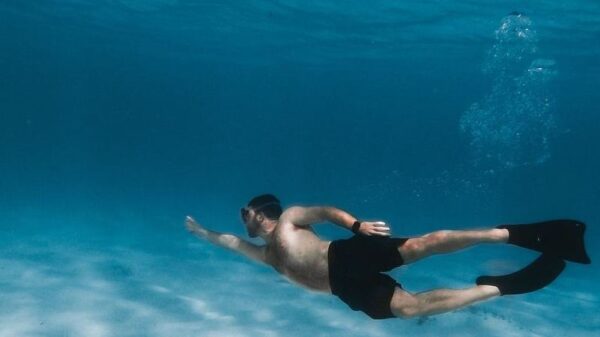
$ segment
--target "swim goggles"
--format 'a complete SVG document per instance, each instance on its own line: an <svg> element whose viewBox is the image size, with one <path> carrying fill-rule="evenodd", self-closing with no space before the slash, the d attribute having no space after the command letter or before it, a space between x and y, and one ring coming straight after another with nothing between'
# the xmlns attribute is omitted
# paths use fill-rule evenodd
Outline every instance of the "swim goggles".
<svg viewBox="0 0 600 337"><path fill-rule="evenodd" d="M252 209L256 212L257 212L266 207L272 205L276 204L279 205L280 203L276 201L271 201L256 207L250 207L252 208L246 207L242 207L240 211L242 220L244 223L247 222L249 214L250 209Z"/></svg>

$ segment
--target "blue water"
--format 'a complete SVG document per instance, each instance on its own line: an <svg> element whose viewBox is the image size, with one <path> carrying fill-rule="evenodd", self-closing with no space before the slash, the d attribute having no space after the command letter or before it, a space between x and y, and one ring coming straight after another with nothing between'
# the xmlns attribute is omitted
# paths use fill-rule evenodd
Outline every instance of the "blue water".
<svg viewBox="0 0 600 337"><path fill-rule="evenodd" d="M600 3L593 1L421 1L415 4L393 1L347 1L27 0L2 0L0 12L0 336L440 336L595 336L600 329L598 287L600 178L600 118L598 114L600 67ZM582 219L589 225L585 240L593 265L568 264L564 273L546 289L525 295L502 297L450 313L422 319L374 321L335 298L297 288L269 269L188 235L182 223L188 214L210 229L246 236L237 212L252 196L267 192L276 194L285 205L334 205L362 218L387 221L396 236L420 235L438 229L480 228L506 223L565 217ZM469 288L480 274L510 272L531 261L536 254L512 246L482 245L453 255L437 256L392 272L408 291L417 292L442 287ZM349 233L328 223L315 228L327 240L349 237Z"/></svg>

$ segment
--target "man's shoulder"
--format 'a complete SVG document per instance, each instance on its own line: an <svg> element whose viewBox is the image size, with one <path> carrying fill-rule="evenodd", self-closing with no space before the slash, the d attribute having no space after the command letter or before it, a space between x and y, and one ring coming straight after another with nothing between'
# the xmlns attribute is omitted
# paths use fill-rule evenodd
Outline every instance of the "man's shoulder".
<svg viewBox="0 0 600 337"><path fill-rule="evenodd" d="M279 218L279 224L282 228L286 228L295 227L299 225L299 221L303 218L306 213L306 207L300 206L291 206L283 211Z"/></svg>
<svg viewBox="0 0 600 337"><path fill-rule="evenodd" d="M296 205L288 207L284 210L283 211L280 217L280 219L285 218L290 218L297 215L304 214L306 211L306 207Z"/></svg>
<svg viewBox="0 0 600 337"><path fill-rule="evenodd" d="M307 227L313 224L321 222L328 220L328 206L291 206L282 213L280 217L280 222L288 222L296 226L303 227Z"/></svg>

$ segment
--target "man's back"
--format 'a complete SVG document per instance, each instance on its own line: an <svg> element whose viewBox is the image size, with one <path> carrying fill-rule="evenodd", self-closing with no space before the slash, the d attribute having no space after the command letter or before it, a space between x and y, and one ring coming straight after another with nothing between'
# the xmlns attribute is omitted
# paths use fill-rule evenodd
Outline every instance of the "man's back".
<svg viewBox="0 0 600 337"><path fill-rule="evenodd" d="M328 273L328 269L327 254L330 242L321 240L314 232L310 226L298 226L291 222L285 211L279 220L279 222L273 233L273 240L266 245L266 262L274 267L277 271L286 276L291 280L310 289L319 291L330 292Z"/></svg>

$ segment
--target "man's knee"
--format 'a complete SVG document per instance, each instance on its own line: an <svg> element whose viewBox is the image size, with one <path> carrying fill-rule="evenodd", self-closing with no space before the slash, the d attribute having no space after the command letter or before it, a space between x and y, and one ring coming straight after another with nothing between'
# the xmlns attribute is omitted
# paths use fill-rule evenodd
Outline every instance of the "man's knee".
<svg viewBox="0 0 600 337"><path fill-rule="evenodd" d="M441 245L447 240L449 231L437 231L424 235L424 236L408 239L399 249L407 264L436 253L440 250Z"/></svg>
<svg viewBox="0 0 600 337"><path fill-rule="evenodd" d="M450 230L439 230L441 231L436 231L423 236L424 244L426 250L432 252L430 253L435 253L442 250L444 246L448 241Z"/></svg>
<svg viewBox="0 0 600 337"><path fill-rule="evenodd" d="M396 289L390 303L390 308L392 312L396 317L404 319L408 319L416 317L420 315L420 311L418 303L418 299L413 295L397 287Z"/></svg>
<svg viewBox="0 0 600 337"><path fill-rule="evenodd" d="M393 314L398 318L405 319L409 319L414 318L419 316L419 312L417 308L405 306L396 309L392 309Z"/></svg>
<svg viewBox="0 0 600 337"><path fill-rule="evenodd" d="M428 243L433 244L439 243L447 240L449 235L451 231L449 230L437 230L439 231L432 232L423 236L423 237Z"/></svg>

